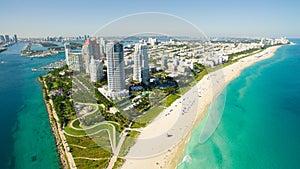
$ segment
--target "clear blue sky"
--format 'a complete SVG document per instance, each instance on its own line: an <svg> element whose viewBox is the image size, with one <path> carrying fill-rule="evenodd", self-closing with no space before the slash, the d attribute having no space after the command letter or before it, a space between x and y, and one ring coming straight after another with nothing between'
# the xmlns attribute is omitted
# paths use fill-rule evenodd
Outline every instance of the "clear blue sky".
<svg viewBox="0 0 300 169"><path fill-rule="evenodd" d="M126 15L142 12L160 12L167 13L181 17L191 22L199 28L209 36L234 36L232 37L249 36L253 37L260 36L267 36L276 37L280 36L295 37L300 37L300 0L287 0L283 1L271 0L250 0L246 1L240 0L208 0L204 1L200 0L189 1L177 0L150 0L146 1L138 0L83 0L79 1L73 0L0 0L1 7L0 11L1 19L0 34L17 34L21 37L37 37L56 36L60 35L65 36L73 36L87 34L93 34L97 29L111 21Z"/></svg>

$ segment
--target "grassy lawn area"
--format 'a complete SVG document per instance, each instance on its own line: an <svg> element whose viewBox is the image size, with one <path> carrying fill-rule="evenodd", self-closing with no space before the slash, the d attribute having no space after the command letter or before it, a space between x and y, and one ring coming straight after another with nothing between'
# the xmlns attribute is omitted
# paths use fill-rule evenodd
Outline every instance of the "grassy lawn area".
<svg viewBox="0 0 300 169"><path fill-rule="evenodd" d="M73 99L77 102L88 103L92 103L96 104L97 102L96 103L96 98L94 97L95 96L85 90L78 90L78 92L77 93L73 93L72 98Z"/></svg>
<svg viewBox="0 0 300 169"><path fill-rule="evenodd" d="M77 128L78 129L82 129L82 127L80 127L80 123L79 119L76 119L73 123L73 127Z"/></svg>
<svg viewBox="0 0 300 169"><path fill-rule="evenodd" d="M117 126L116 124L106 123L97 123L99 124L95 124L95 126L91 128L87 129L82 128L80 129L74 129L69 126L69 125L65 127L64 126L64 131L69 134L79 136L84 136L88 134L92 134L101 131L99 130L103 130L105 129L109 131L111 135L111 136L115 137L113 133L114 133L115 127L114 129L115 124ZM116 128L117 131L120 128Z"/></svg>
<svg viewBox="0 0 300 169"><path fill-rule="evenodd" d="M87 80L85 76L84 78L85 75L83 74L81 74L77 76L77 79L81 81L84 85L93 91L94 87L92 83Z"/></svg>
<svg viewBox="0 0 300 169"><path fill-rule="evenodd" d="M179 92L182 96L184 94L191 89L191 86L184 86L186 87L181 87L179 90Z"/></svg>
<svg viewBox="0 0 300 169"><path fill-rule="evenodd" d="M86 136L84 137L73 137L66 135L65 134L68 144L70 144L68 145L73 144L85 147L93 147L98 146L91 138Z"/></svg>
<svg viewBox="0 0 300 169"><path fill-rule="evenodd" d="M95 125L96 126L90 129L87 129L86 132L88 134L92 134L104 129L108 130L112 136L114 129L115 131L114 125L112 125L109 123L100 123L99 125L99 123Z"/></svg>
<svg viewBox="0 0 300 169"><path fill-rule="evenodd" d="M86 135L86 134L85 130L81 129L76 130L72 128L68 125L71 125L69 124L66 126L64 127L64 131L69 134L78 136L82 136Z"/></svg>
<svg viewBox="0 0 300 169"><path fill-rule="evenodd" d="M193 81L191 85L193 86L198 82L206 75L210 72L205 70L201 72L200 72L198 76L197 75L194 81Z"/></svg>
<svg viewBox="0 0 300 169"><path fill-rule="evenodd" d="M79 169L102 169L106 168L109 162L109 159L99 160L91 160L79 159L75 159L76 167Z"/></svg>
<svg viewBox="0 0 300 169"><path fill-rule="evenodd" d="M92 138L86 136L84 137L76 137L68 136L66 135L67 142L68 142L71 149L72 155L75 157L80 157L99 158L110 158L112 154L111 153L112 149L111 151L110 141L108 137L107 138L107 133L101 132L94 137ZM81 146L86 148L77 147L76 145Z"/></svg>
<svg viewBox="0 0 300 169"><path fill-rule="evenodd" d="M81 148L71 145L70 144L70 149L74 157L79 157L96 158L110 158L112 155L112 153L102 148L104 147L100 146L96 146L87 148Z"/></svg>
<svg viewBox="0 0 300 169"><path fill-rule="evenodd" d="M126 155L129 151L129 150L134 144L136 139L140 133L137 131L130 131L125 139L125 141L124 141L120 151L120 154L118 154L122 157L126 156Z"/></svg>
<svg viewBox="0 0 300 169"><path fill-rule="evenodd" d="M153 105L155 105L159 104L160 101L164 98L165 98L165 96L166 94L159 89L153 89L149 97L150 100Z"/></svg>
<svg viewBox="0 0 300 169"><path fill-rule="evenodd" d="M171 94L162 102L162 106L169 107L176 99L180 98L180 96L176 94Z"/></svg>
<svg viewBox="0 0 300 169"><path fill-rule="evenodd" d="M81 118L80 122L82 127L85 128L90 127L96 124L100 124L98 123L105 121L105 119L102 114L102 110L95 110L94 108L93 112L90 112L87 114L82 118Z"/></svg>
<svg viewBox="0 0 300 169"><path fill-rule="evenodd" d="M161 113L164 109L163 107L153 107L153 108L146 112L141 116L134 120L135 122L132 126L133 128L137 128L144 127L148 124Z"/></svg>

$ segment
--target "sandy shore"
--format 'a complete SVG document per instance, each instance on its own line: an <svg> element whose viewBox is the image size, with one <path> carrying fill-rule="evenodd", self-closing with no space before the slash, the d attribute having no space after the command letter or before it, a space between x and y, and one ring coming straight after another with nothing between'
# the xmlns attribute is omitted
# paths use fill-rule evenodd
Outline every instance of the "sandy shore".
<svg viewBox="0 0 300 169"><path fill-rule="evenodd" d="M259 53L242 59L235 63L214 72L208 74L191 89L180 98L175 101L172 105L164 110L153 122L143 129L134 146L130 150L127 156L125 157L126 161L121 169L140 169L175 168L179 161L183 156L185 144L188 142L192 129L199 124L199 123L204 116L207 108L226 86L229 82L238 77L242 70L257 62L267 59L273 56L275 51L281 46L273 46Z"/></svg>

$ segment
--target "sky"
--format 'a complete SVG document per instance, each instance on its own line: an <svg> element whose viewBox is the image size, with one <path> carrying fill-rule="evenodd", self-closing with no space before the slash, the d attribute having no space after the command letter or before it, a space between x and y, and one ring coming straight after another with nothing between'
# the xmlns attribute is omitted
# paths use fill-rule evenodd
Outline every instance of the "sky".
<svg viewBox="0 0 300 169"><path fill-rule="evenodd" d="M134 16L138 13L150 12L161 13L165 16L170 15L185 21L188 24L194 26L204 34L211 37L279 37L283 36L290 37L300 37L300 1L296 0L287 0L283 1L271 0L251 0L246 1L240 0L195 0L191 1L175 0L153 0L149 1L135 0L83 0L79 1L75 0L0 0L0 13L1 17L0 34L7 34L11 35L16 34L20 37L36 37L59 36L67 36L92 35L100 29L106 26L110 23L126 16ZM153 28L158 27L164 22L159 16L153 21L141 18L130 24L118 25L122 31L132 29L147 22L153 22ZM173 24L168 29L172 30Z"/></svg>

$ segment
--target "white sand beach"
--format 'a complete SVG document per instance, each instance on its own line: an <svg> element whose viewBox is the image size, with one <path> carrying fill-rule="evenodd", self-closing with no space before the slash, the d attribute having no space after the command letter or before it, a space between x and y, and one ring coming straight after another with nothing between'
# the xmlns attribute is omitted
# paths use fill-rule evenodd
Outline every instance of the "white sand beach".
<svg viewBox="0 0 300 169"><path fill-rule="evenodd" d="M189 140L191 130L199 123L206 112L207 108L226 86L229 82L238 77L241 71L255 63L272 57L274 53L280 46L273 46L259 53L242 59L235 63L214 72L208 74L191 89L180 98L175 101L171 106L167 108L151 123L143 129L134 146L130 150L127 156L125 157L126 161L122 168L125 169L142 169L175 168L184 152L185 143Z"/></svg>

